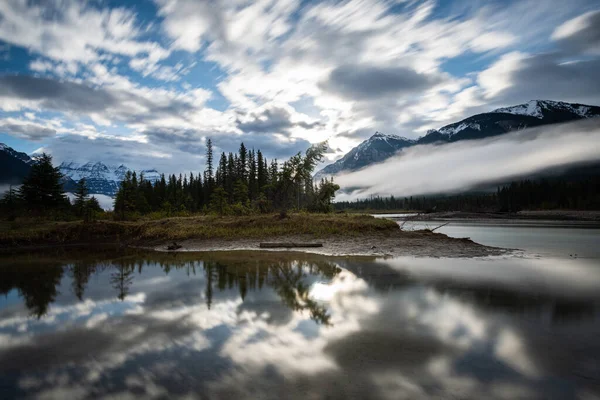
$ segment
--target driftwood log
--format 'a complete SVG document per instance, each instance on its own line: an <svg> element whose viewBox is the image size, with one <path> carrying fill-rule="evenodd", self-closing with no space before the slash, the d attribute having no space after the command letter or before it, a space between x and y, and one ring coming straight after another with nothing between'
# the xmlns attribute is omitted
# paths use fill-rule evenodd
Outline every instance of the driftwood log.
<svg viewBox="0 0 600 400"><path fill-rule="evenodd" d="M167 250L172 251L180 249L183 246L175 242L171 243L173 244L167 246Z"/></svg>
<svg viewBox="0 0 600 400"><path fill-rule="evenodd" d="M285 242L266 242L264 243L260 243L259 246L261 248L302 248L323 247L323 243L307 243Z"/></svg>

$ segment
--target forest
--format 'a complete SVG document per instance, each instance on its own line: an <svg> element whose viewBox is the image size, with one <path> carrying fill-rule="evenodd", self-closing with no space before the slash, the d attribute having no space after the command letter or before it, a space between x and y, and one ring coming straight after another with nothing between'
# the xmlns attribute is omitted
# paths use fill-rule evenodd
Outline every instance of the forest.
<svg viewBox="0 0 600 400"><path fill-rule="evenodd" d="M304 154L298 153L280 165L275 158L270 162L262 155L261 151L249 150L241 143L238 153L221 154L215 169L212 141L207 139L206 169L203 175L170 175L167 179L164 175L154 184L128 171L116 196L115 203L115 216L121 219L126 219L132 215L154 213L160 213L171 216L179 212L190 212L215 213L219 215L247 215L253 213L285 212L289 210L317 212L328 212L333 211L332 201L339 186L329 180L322 180L314 185L312 175L315 167L323 158L327 145L322 143L311 146Z"/></svg>
<svg viewBox="0 0 600 400"><path fill-rule="evenodd" d="M275 212L285 213L289 210L326 213L334 210L332 203L339 186L331 180L322 180L315 184L312 178L315 166L322 160L327 143L314 144L302 154L300 152L281 164L275 159L268 161L259 150L248 150L242 142L237 153L223 153L215 164L212 141L207 139L206 168L203 174L171 175L167 177L163 174L159 180L153 183L131 171L127 172L116 195L113 213L104 213L95 198L90 196L84 179L78 182L73 205L66 197L62 183L64 179L58 168L53 166L51 156L44 154L38 158L18 190L11 188L0 201L0 208L6 218L14 220L18 216L32 216L65 219L81 218L88 220L108 215L116 220L127 220L150 214L155 218L189 215L195 213L226 215L244 215Z"/></svg>
<svg viewBox="0 0 600 400"><path fill-rule="evenodd" d="M380 211L388 210L393 211L405 210L429 212L434 211L498 212L517 212L521 210L546 210L559 209L600 210L600 176L588 176L580 179L564 178L514 181L507 185L498 187L496 191L479 193L468 193L452 195L397 197L381 197L377 196L367 199L361 199L350 202L344 201L335 203L335 210Z"/></svg>

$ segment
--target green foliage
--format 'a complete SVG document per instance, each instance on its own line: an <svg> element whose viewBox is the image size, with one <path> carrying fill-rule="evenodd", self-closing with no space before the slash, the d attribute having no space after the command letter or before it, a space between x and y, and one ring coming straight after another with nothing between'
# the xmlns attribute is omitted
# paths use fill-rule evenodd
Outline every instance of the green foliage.
<svg viewBox="0 0 600 400"><path fill-rule="evenodd" d="M22 185L19 190L19 196L21 197L23 206L27 211L40 212L56 210L68 208L70 204L64 193L63 187L61 181L63 177L58 168L52 166L52 157L44 152L36 161L32 166L29 174L24 180Z"/></svg>
<svg viewBox="0 0 600 400"><path fill-rule="evenodd" d="M221 154L216 169L213 171L213 149L211 140L207 138L207 164L204 174L204 181L198 176L191 174L177 177L173 174L167 178L163 175L160 180L153 185L141 176L138 180L135 174L127 173L115 198L115 217L121 220L134 219L138 216L158 213L170 216L177 214L209 211L219 215L247 215L253 213L267 213L278 209L282 211L292 209L325 212L331 211L331 201L338 186L328 182L326 186L313 187L312 174L315 167L322 159L327 146L323 143L312 146L303 155L299 153L283 163L280 170L277 160L272 160L270 165L260 150L247 149L242 142L237 153Z"/></svg>
<svg viewBox="0 0 600 400"><path fill-rule="evenodd" d="M13 221L16 217L18 212L21 207L21 200L16 190L10 186L9 190L6 192L0 201L0 209L5 216L9 221Z"/></svg>
<svg viewBox="0 0 600 400"><path fill-rule="evenodd" d="M229 205L227 199L227 194L223 187L217 187L213 192L211 196L211 200L210 204L211 210L219 215L224 215L228 214L230 210Z"/></svg>
<svg viewBox="0 0 600 400"><path fill-rule="evenodd" d="M533 180L524 180L499 187L496 192L470 193L455 195L416 197L372 197L368 199L360 199L350 202L336 202L334 206L336 210L380 211L400 211L404 210L425 211L506 212L515 212L522 210L574 209L581 210L600 210L600 176L590 176L577 178L560 178Z"/></svg>
<svg viewBox="0 0 600 400"><path fill-rule="evenodd" d="M77 184L75 195L74 208L77 216L84 216L86 209L87 198L88 194L88 190L85 179L81 179Z"/></svg>

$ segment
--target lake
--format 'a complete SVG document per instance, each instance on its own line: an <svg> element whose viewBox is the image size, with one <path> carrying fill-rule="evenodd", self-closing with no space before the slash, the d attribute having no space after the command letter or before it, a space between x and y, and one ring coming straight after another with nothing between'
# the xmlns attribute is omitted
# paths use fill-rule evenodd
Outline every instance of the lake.
<svg viewBox="0 0 600 400"><path fill-rule="evenodd" d="M396 219L405 230L432 229L446 223L448 224L435 231L457 238L469 237L475 242L491 246L506 248L521 249L533 254L558 257L600 258L600 223L592 221L568 221L481 219L454 219L419 221L408 220L404 223L404 218L410 218L411 214L386 214L381 217Z"/></svg>
<svg viewBox="0 0 600 400"><path fill-rule="evenodd" d="M335 257L283 252L155 253L117 250L96 254L70 250L60 253L0 257L0 388L3 399L22 398L78 399L95 398L268 399L414 399L437 398L484 399L595 399L600 395L600 265L596 258L514 257L470 259Z"/></svg>

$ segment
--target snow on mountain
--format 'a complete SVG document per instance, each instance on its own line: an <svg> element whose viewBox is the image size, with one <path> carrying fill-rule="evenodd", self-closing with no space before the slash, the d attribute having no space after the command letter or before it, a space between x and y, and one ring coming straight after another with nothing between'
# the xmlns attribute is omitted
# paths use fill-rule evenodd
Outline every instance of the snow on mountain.
<svg viewBox="0 0 600 400"><path fill-rule="evenodd" d="M346 154L343 158L328 166L315 174L315 179L335 174L344 170L356 170L373 163L380 162L394 154L403 148L414 145L415 141L401 136L390 134L385 134L377 132L372 136Z"/></svg>
<svg viewBox="0 0 600 400"><path fill-rule="evenodd" d="M124 165L107 165L101 162L88 162L84 164L65 161L59 167L60 171L66 176L77 182L85 177L90 194L101 194L113 197L115 196L120 184L129 168ZM144 179L151 181L153 183L160 179L160 174L154 169L147 169L149 170L135 171L139 178L143 173Z"/></svg>
<svg viewBox="0 0 600 400"><path fill-rule="evenodd" d="M552 112L561 111L575 114L583 118L586 118L594 116L590 112L593 107L580 104L574 104L562 102L546 100L532 100L526 103L510 107L500 108L491 112L496 113L505 113L517 115L524 115L542 119L544 118L544 112Z"/></svg>
<svg viewBox="0 0 600 400"><path fill-rule="evenodd" d="M320 170L314 175L317 179L347 171L353 171L384 160L406 147L423 144L440 144L465 140L473 140L505 134L512 131L544 125L573 121L585 118L600 117L600 107L546 100L533 100L526 103L509 107L500 108L487 113L478 114L467 118L461 121L447 125L439 129L431 129L423 136L416 140L412 140L396 135L386 135L378 132L351 150L342 158Z"/></svg>
<svg viewBox="0 0 600 400"><path fill-rule="evenodd" d="M442 128L437 132L439 132L445 135L452 136L464 130L469 128L480 131L481 130L481 126L477 123L461 123L457 126L449 126Z"/></svg>

